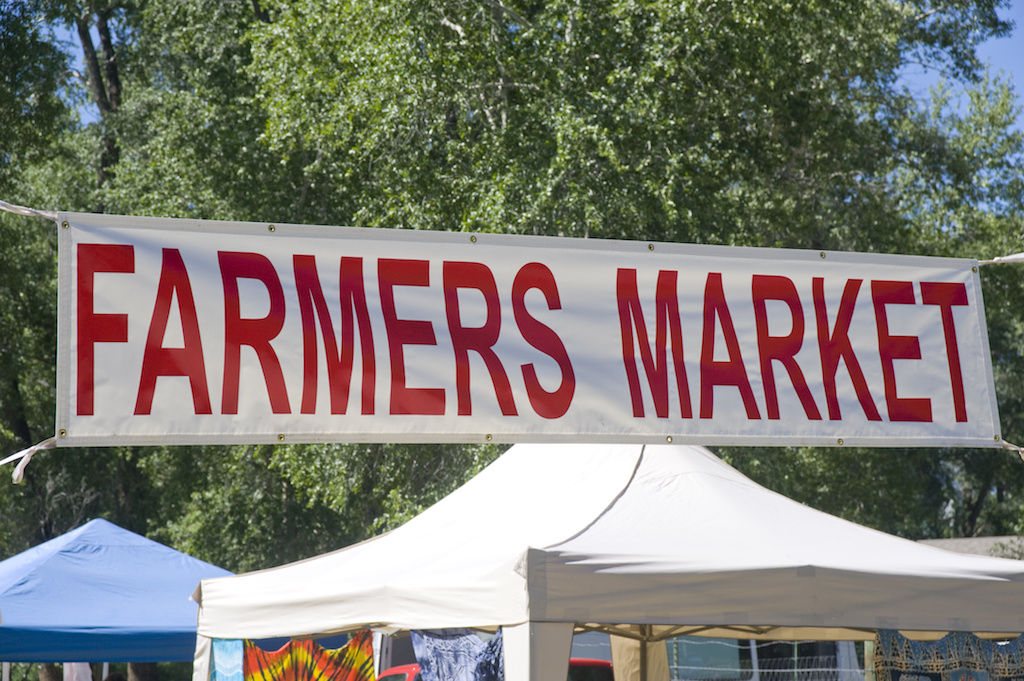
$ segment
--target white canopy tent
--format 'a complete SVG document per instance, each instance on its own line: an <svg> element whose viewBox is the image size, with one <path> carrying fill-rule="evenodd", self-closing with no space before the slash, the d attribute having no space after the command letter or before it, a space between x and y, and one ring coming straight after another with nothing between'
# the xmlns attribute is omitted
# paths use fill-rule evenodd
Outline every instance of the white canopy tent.
<svg viewBox="0 0 1024 681"><path fill-rule="evenodd" d="M877 628L899 629L930 638L949 630L1012 633L1024 631L1024 562L956 554L877 532L806 507L757 485L701 447L683 446L519 444L462 487L397 530L348 548L274 569L202 582L197 590L199 643L194 681L208 681L209 638L254 638L329 634L370 627L389 631L459 627L504 628L508 681L564 681L572 630L597 629L647 642L685 634L743 638L844 640L869 638Z"/></svg>

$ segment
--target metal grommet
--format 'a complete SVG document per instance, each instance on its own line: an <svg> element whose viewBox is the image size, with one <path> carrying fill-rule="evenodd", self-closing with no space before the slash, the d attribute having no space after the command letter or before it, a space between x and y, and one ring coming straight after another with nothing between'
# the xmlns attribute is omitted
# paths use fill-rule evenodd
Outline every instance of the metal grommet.
<svg viewBox="0 0 1024 681"><path fill-rule="evenodd" d="M470 238L470 242L472 243L476 243L477 241L477 236L475 235L471 235Z"/></svg>
<svg viewBox="0 0 1024 681"><path fill-rule="evenodd" d="M998 441L997 442L1001 440L1001 436L999 434L995 434L997 435L994 435L994 441Z"/></svg>
<svg viewBox="0 0 1024 681"><path fill-rule="evenodd" d="M671 444L673 440L672 436L668 435L670 436L666 436L666 442L670 444Z"/></svg>
<svg viewBox="0 0 1024 681"><path fill-rule="evenodd" d="M843 438L838 438L837 443L840 447L841 446L845 443L844 442Z"/></svg>
<svg viewBox="0 0 1024 681"><path fill-rule="evenodd" d="M648 249L649 251L653 251L654 249L654 245L653 243L649 243L648 245Z"/></svg>
<svg viewBox="0 0 1024 681"><path fill-rule="evenodd" d="M65 221L64 220L61 224L61 227L66 230L70 228L69 222Z"/></svg>
<svg viewBox="0 0 1024 681"><path fill-rule="evenodd" d="M825 259L826 257L826 253L823 251L822 250L819 254L820 258Z"/></svg>
<svg viewBox="0 0 1024 681"><path fill-rule="evenodd" d="M979 272L978 271L978 267L977 266L973 266L972 268L972 272L975 273Z"/></svg>
<svg viewBox="0 0 1024 681"><path fill-rule="evenodd" d="M58 432L58 437L61 438L66 438L67 436L67 430L63 428L60 428Z"/></svg>
<svg viewBox="0 0 1024 681"><path fill-rule="evenodd" d="M272 224L269 224L267 228L269 232L275 232L276 230L276 226Z"/></svg>
<svg viewBox="0 0 1024 681"><path fill-rule="evenodd" d="M281 433L279 433L277 437L278 441L282 441L281 442L285 441L286 437L285 434Z"/></svg>
<svg viewBox="0 0 1024 681"><path fill-rule="evenodd" d="M489 433L485 435L485 441L490 442L494 439L493 438L492 434L489 434Z"/></svg>

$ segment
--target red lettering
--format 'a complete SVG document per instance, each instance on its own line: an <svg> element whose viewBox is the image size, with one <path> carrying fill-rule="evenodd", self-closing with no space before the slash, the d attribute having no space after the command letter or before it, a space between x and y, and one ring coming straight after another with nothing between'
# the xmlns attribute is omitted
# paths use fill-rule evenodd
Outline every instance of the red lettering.
<svg viewBox="0 0 1024 681"><path fill-rule="evenodd" d="M860 404L868 420L873 421L880 421L881 417L874 402L849 338L849 328L852 320L857 294L862 283L862 279L849 279L845 285L835 323L831 334L828 328L828 316L824 296L823 278L815 277L812 281L812 291L815 309L818 340L823 374L823 381L830 420L842 420L837 395L836 376L840 359L844 361Z"/></svg>
<svg viewBox="0 0 1024 681"><path fill-rule="evenodd" d="M150 415L157 378L161 376L185 376L189 379L195 414L211 414L212 410L196 308L188 274L179 250L164 247L160 278L143 358L140 380L134 414L139 415ZM182 328L184 346L180 348L165 348L163 342L169 317L172 297L177 301Z"/></svg>
<svg viewBox="0 0 1024 681"><path fill-rule="evenodd" d="M382 313L387 331L391 366L391 393L390 414L443 415L445 410L445 392L443 388L410 388L406 386L404 345L436 345L436 339L431 322L424 320L398 319L395 303L394 286L429 286L429 260L380 259L378 266L378 276Z"/></svg>
<svg viewBox="0 0 1024 681"><path fill-rule="evenodd" d="M531 316L526 309L525 298L527 291L535 288L543 293L549 310L561 310L560 299L553 274L548 267L540 263L534 262L525 265L519 270L513 282L512 297L514 316L518 327L523 337L531 346L553 358L561 370L562 378L558 388L552 392L545 391L539 381L533 364L526 364L521 367L529 400L535 412L541 417L550 419L559 418L566 413L571 403L576 385L574 371L562 340L554 331Z"/></svg>
<svg viewBox="0 0 1024 681"><path fill-rule="evenodd" d="M744 366L734 325L725 299L721 273L709 273L706 282L704 297L703 328L701 357L700 418L713 418L713 387L720 385L735 386L739 391L744 404L748 419L760 419L758 408ZM716 317L721 326L729 359L722 361L714 361L714 352Z"/></svg>
<svg viewBox="0 0 1024 681"><path fill-rule="evenodd" d="M667 343L670 335L676 385L682 418L692 418L692 409L683 356L683 349L677 290L677 271L659 271L655 296L656 313L655 348L652 352L639 299L636 269L620 268L617 273L616 289L623 357L635 418L644 416L644 408L636 362L634 342L634 328L657 417L668 418L668 399Z"/></svg>
<svg viewBox="0 0 1024 681"><path fill-rule="evenodd" d="M962 372L955 326L952 311L952 305L964 306L968 304L966 289L963 283L947 282L921 282L922 300L923 304L940 306L951 385L956 421L966 423L967 417Z"/></svg>
<svg viewBox="0 0 1024 681"><path fill-rule="evenodd" d="M288 397L280 362L270 343L280 332L284 325L286 305L280 280L270 260L259 253L218 251L218 257L224 292L225 316L225 345L222 405L222 414L237 414L238 400L241 345L251 346L256 353L262 369L273 414L290 413ZM241 318L238 282L240 278L259 280L267 289L271 307L266 316L259 318Z"/></svg>
<svg viewBox="0 0 1024 681"><path fill-rule="evenodd" d="M330 393L331 414L346 414L354 357L354 318L358 321L362 364L361 404L362 414L374 414L375 362L372 334L363 281L362 259L357 257L341 257L339 269L341 347L339 352L332 319L325 300L316 267L315 257L311 255L293 255L293 267L303 329L303 359L304 373L301 414L315 414L318 378L316 326L318 320L324 346Z"/></svg>
<svg viewBox="0 0 1024 681"><path fill-rule="evenodd" d="M768 419L780 419L780 414L772 361L779 361L787 372L807 417L812 420L820 420L821 416L802 372L795 358L801 347L804 334L804 314L796 287L789 278L781 276L752 275L752 294L761 369L766 401ZM769 335L766 300L776 300L786 303L790 311L792 323L791 332L785 336L773 336Z"/></svg>
<svg viewBox="0 0 1024 681"><path fill-rule="evenodd" d="M477 352L484 361L494 387L500 409L503 415L517 415L509 379L500 360L492 348L499 338L501 320L500 305L496 283L492 271L485 265L480 263L445 261L442 266L445 307L448 325L453 345L456 367L456 384L459 415L472 415L469 351ZM483 295L486 306L486 317L482 327L466 327L462 324L458 298L458 289L474 289Z"/></svg>
<svg viewBox="0 0 1024 681"><path fill-rule="evenodd" d="M127 314L96 313L93 308L94 300L94 277L96 273L134 273L134 250L132 245L108 244L79 244L77 250L77 415L90 415L94 414L94 383L95 343L105 342L116 343L126 343L128 339L128 327Z"/></svg>
<svg viewBox="0 0 1024 681"><path fill-rule="evenodd" d="M872 280L871 285L872 298L875 312L880 357L882 368L885 394L890 421L930 422L932 418L930 402L929 398L900 398L897 394L894 365L895 360L904 359L921 359L920 345L917 336L894 336L889 333L886 305L895 304L914 305L915 299L912 282L896 281Z"/></svg>

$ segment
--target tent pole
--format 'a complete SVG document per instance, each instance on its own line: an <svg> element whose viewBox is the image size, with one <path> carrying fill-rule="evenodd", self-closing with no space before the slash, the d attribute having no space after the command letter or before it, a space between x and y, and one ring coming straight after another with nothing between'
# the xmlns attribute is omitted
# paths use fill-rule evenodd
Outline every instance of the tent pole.
<svg viewBox="0 0 1024 681"><path fill-rule="evenodd" d="M864 661L865 681L875 681L875 651L874 640L864 642Z"/></svg>
<svg viewBox="0 0 1024 681"><path fill-rule="evenodd" d="M640 654L640 677L639 681L648 681L648 663L647 646L648 642L647 638L649 634L648 627L647 625L641 625Z"/></svg>

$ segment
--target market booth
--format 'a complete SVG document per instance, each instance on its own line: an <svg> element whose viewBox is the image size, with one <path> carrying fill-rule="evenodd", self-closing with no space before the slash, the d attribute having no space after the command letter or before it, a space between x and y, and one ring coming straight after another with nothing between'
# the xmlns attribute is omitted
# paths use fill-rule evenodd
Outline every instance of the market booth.
<svg viewBox="0 0 1024 681"><path fill-rule="evenodd" d="M701 447L672 445L519 444L449 496L396 530L342 550L277 568L221 579L204 579L194 597L200 603L194 681L208 681L212 638L304 637L370 628L387 632L457 628L503 629L506 677L511 681L564 681L573 631L600 630L634 641L639 649L679 634L764 639L860 640L872 638L876 630L899 630L933 640L949 630L1007 634L1024 631L1024 562L951 553L872 530L809 508L759 486Z"/></svg>
<svg viewBox="0 0 1024 681"><path fill-rule="evenodd" d="M76 529L0 562L0 662L148 662L189 660L195 645L195 604L188 599L189 590L199 579L231 575L229 571L184 554L98 518Z"/></svg>

